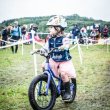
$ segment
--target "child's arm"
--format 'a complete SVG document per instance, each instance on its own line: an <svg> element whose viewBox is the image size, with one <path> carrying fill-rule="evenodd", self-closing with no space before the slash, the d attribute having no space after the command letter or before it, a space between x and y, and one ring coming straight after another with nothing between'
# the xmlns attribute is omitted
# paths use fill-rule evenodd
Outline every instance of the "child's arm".
<svg viewBox="0 0 110 110"><path fill-rule="evenodd" d="M46 52L49 52L49 44L47 40L46 44L41 48L48 51Z"/></svg>
<svg viewBox="0 0 110 110"><path fill-rule="evenodd" d="M59 49L64 50L68 50L69 49L71 44L70 43L70 39L65 37L63 40L63 45L59 47Z"/></svg>
<svg viewBox="0 0 110 110"><path fill-rule="evenodd" d="M46 43L42 48L33 50L31 53L32 54L38 52L40 52L40 54L48 53L49 52L49 48L48 43L47 41Z"/></svg>

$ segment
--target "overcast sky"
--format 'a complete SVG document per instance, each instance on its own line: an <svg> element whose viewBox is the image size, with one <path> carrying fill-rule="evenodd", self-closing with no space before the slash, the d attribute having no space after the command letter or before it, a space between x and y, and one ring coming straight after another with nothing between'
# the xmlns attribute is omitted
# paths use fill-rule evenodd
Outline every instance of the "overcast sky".
<svg viewBox="0 0 110 110"><path fill-rule="evenodd" d="M110 0L0 0L0 22L4 21L5 20L16 18L25 17L45 16L46 15L64 15L79 14L80 16L91 17L95 19L99 19L107 21L110 21Z"/></svg>

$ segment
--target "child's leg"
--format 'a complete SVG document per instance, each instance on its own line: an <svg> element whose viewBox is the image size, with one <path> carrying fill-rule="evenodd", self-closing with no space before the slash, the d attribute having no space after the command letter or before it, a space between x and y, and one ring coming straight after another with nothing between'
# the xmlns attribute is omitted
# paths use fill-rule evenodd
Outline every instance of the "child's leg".
<svg viewBox="0 0 110 110"><path fill-rule="evenodd" d="M73 65L71 60L63 62L60 63L60 69L59 67L61 75L64 82L66 82L70 79L68 78L76 78L76 73Z"/></svg>
<svg viewBox="0 0 110 110"><path fill-rule="evenodd" d="M54 73L55 76L59 77L58 68L59 63L56 62L51 59L50 58L49 63L51 68ZM45 61L44 61L41 66L42 66L43 72L44 70Z"/></svg>
<svg viewBox="0 0 110 110"><path fill-rule="evenodd" d="M54 60L50 59L49 62L50 65L52 70L53 71L55 76L58 77L59 77L58 66L59 66L59 62L55 62Z"/></svg>
<svg viewBox="0 0 110 110"><path fill-rule="evenodd" d="M70 88L70 84L69 79L72 78L76 78L75 70L73 65L72 62L73 61L67 61L65 62L61 62L60 65L60 69L59 67L61 75L64 85L65 91L65 92L63 96L62 97L63 100L69 100L71 97Z"/></svg>
<svg viewBox="0 0 110 110"><path fill-rule="evenodd" d="M67 74L68 73L61 71L63 72L60 72L62 80L64 81L62 82L69 82L69 78Z"/></svg>

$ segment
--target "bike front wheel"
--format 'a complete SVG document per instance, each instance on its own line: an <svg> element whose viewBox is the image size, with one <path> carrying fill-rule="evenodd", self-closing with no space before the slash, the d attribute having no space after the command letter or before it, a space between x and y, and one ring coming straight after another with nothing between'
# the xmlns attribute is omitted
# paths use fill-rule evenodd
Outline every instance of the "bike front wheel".
<svg viewBox="0 0 110 110"><path fill-rule="evenodd" d="M33 109L34 110L52 110L53 107L55 103L56 99L56 94L57 94L55 86L53 82L51 80L50 83L48 91L48 94L46 94L47 88L46 90L47 86L48 76L44 74L40 75L38 75L38 76L34 78L30 85L28 93L30 103Z"/></svg>

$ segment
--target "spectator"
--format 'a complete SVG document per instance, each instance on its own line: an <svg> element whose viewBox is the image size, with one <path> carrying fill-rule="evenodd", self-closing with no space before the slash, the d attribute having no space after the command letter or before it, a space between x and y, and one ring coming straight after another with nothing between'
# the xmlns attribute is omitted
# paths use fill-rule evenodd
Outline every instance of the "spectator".
<svg viewBox="0 0 110 110"><path fill-rule="evenodd" d="M81 28L80 33L79 43L83 44L86 43L88 42L86 42L87 40L87 35L88 37L86 26L85 26Z"/></svg>
<svg viewBox="0 0 110 110"><path fill-rule="evenodd" d="M8 26L2 30L2 40L3 40L5 41L2 41L1 46L5 46L6 44L5 40L6 42L7 41L10 34L11 27L9 26Z"/></svg>
<svg viewBox="0 0 110 110"><path fill-rule="evenodd" d="M98 23L95 27L96 35L95 40L99 40L101 35L101 34L100 30L101 32L100 25Z"/></svg>
<svg viewBox="0 0 110 110"><path fill-rule="evenodd" d="M14 26L12 30L11 31L11 36L12 36L10 40L12 42L17 42L20 38L22 35L20 26L18 25L18 21L15 21L14 24ZM14 49L14 46L11 46L11 49L13 53L17 53L18 47L18 45L16 45Z"/></svg>
<svg viewBox="0 0 110 110"><path fill-rule="evenodd" d="M107 25L105 25L103 29L103 35L104 39L107 39L108 38L108 34L109 30Z"/></svg>
<svg viewBox="0 0 110 110"><path fill-rule="evenodd" d="M95 28L94 30L93 28L90 34L90 37L94 40L95 40L96 34Z"/></svg>
<svg viewBox="0 0 110 110"><path fill-rule="evenodd" d="M31 24L30 27L29 31L30 33L30 39L32 39L32 34L33 32L35 37L36 35L36 34L38 27L36 24ZM31 40L30 43L32 43Z"/></svg>
<svg viewBox="0 0 110 110"><path fill-rule="evenodd" d="M78 39L80 32L80 27L79 29L78 25L75 25L72 30L73 39L75 39L77 37ZM74 45L74 42L73 43Z"/></svg>
<svg viewBox="0 0 110 110"><path fill-rule="evenodd" d="M23 25L21 29L22 35L23 35L23 39L25 39L26 31L26 25Z"/></svg>

